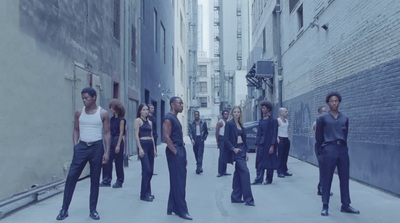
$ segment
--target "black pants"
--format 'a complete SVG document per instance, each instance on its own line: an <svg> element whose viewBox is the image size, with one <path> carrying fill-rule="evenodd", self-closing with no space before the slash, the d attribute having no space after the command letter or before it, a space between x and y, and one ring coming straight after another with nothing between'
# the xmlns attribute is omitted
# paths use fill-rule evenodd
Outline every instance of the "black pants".
<svg viewBox="0 0 400 223"><path fill-rule="evenodd" d="M90 166L90 177L91 181L90 194L90 211L96 210L97 206L99 190L99 183L102 164L102 157L104 153L103 140L101 140L89 146L81 142L74 146L74 152L73 157L65 185L63 203L62 208L68 211L77 182L87 162L89 162Z"/></svg>
<svg viewBox="0 0 400 223"><path fill-rule="evenodd" d="M288 170L287 163L289 154L290 146L290 142L288 138L284 137L279 137L278 150L278 164L277 173L280 174L285 174Z"/></svg>
<svg viewBox="0 0 400 223"><path fill-rule="evenodd" d="M186 165L187 160L186 159L186 151L184 146L178 145L180 146L175 146L177 150L177 155L173 154L167 146L166 151L166 155L168 164L170 183L170 188L168 201L167 212L173 212L176 214L181 216L188 213L187 204L185 198L187 172Z"/></svg>
<svg viewBox="0 0 400 223"><path fill-rule="evenodd" d="M266 182L267 180L271 182L273 181L273 177L274 169L272 168L264 168L260 167L259 169L258 167L256 171L257 175L254 181L260 183L263 181L264 175L265 169L267 173L266 174Z"/></svg>
<svg viewBox="0 0 400 223"><path fill-rule="evenodd" d="M116 183L122 185L124 181L124 171L123 167L124 151L124 141L122 140L120 144L120 149L119 153L115 153L115 149L118 142L118 136L114 137L112 137L111 142L111 146L110 151L109 160L107 164L103 165L102 183L107 185L111 183L112 179L112 175L113 163L115 159L115 164L116 174L117 178Z"/></svg>
<svg viewBox="0 0 400 223"><path fill-rule="evenodd" d="M139 160L141 160L142 172L141 191L140 194L141 198L148 198L151 194L151 180L153 175L154 167L154 145L152 140L140 140L140 143L144 152L144 156Z"/></svg>
<svg viewBox="0 0 400 223"><path fill-rule="evenodd" d="M244 144L239 144L239 148L243 151L238 152L235 156L235 170L233 176L232 188L233 190L231 194L231 201L236 202L243 200L243 201L248 202L254 202L254 200L252 194L250 180L250 175L249 170L246 163L246 156L245 149L243 145Z"/></svg>
<svg viewBox="0 0 400 223"><path fill-rule="evenodd" d="M226 160L224 148L224 141L223 136L219 136L219 151L218 168L218 172L219 174L223 174L226 173L227 169L227 165Z"/></svg>
<svg viewBox="0 0 400 223"><path fill-rule="evenodd" d="M349 188L349 169L350 165L347 146L343 145L326 145L323 154L320 156L322 160L321 170L323 175L322 180L322 200L323 204L329 204L331 188L332 181L335 169L337 167L340 184L341 203L345 206L349 205L351 203L350 199Z"/></svg>
<svg viewBox="0 0 400 223"><path fill-rule="evenodd" d="M193 149L196 161L197 170L200 170L202 167L203 158L204 150L204 141L203 141L201 136L196 136L194 140L195 142Z"/></svg>

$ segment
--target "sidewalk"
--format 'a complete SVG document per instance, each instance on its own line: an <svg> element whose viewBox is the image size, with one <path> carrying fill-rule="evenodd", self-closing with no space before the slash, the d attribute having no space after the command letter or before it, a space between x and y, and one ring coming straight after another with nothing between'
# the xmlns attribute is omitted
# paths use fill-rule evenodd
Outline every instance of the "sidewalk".
<svg viewBox="0 0 400 223"><path fill-rule="evenodd" d="M206 145L203 165L204 173L200 175L195 174L195 163L191 143L185 137L188 160L188 165L186 199L190 214L194 218L193 222L208 223L221 223L225 222L236 223L244 222L253 223L269 222L284 223L318 223L322 222L343 223L390 223L399 222L400 216L400 198L354 181L350 181L350 190L353 206L361 211L361 215L353 215L340 212L340 195L338 178L335 174L332 189L333 195L330 202L329 217L320 216L321 206L321 198L317 194L318 169L312 165L290 157L288 165L293 177L279 178L274 175L274 182L270 185L259 185L251 186L256 206L252 207L230 203L232 176L216 177L218 154L214 137L210 135ZM88 179L78 182L69 211L69 217L62 221L55 220L62 203L62 193L20 210L0 220L3 223L27 223L68 222L72 223L89 222L114 223L143 222L153 223L168 222L190 222L173 215L166 215L166 211L169 188L169 179L165 153L165 143L158 146L159 157L155 160L155 175L152 180L152 190L155 197L154 202L144 202L139 199L141 176L141 169L140 162L135 157L131 157L130 164L125 170L125 182L122 189L100 188L100 195L97 209L101 217L99 221L92 220L89 216L89 187L90 183ZM251 153L248 164L252 180L255 176L254 161L255 153ZM228 172L233 173L234 166L228 164Z"/></svg>

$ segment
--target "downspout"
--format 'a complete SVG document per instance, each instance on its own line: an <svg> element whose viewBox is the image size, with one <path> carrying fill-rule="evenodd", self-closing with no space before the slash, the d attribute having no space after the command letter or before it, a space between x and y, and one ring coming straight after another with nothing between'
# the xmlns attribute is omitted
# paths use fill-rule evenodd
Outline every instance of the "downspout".
<svg viewBox="0 0 400 223"><path fill-rule="evenodd" d="M280 0L277 0L276 3L276 8L275 10L277 18L277 42L276 40L277 46L277 63L278 83L278 93L279 107L281 107L283 106L282 97L283 79L282 74L282 63L281 44L281 13Z"/></svg>

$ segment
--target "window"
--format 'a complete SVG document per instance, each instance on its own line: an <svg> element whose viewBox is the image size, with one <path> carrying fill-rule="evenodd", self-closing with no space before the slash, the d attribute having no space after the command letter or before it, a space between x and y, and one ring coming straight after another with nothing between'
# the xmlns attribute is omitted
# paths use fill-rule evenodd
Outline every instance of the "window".
<svg viewBox="0 0 400 223"><path fill-rule="evenodd" d="M172 74L174 77L174 48L172 45L171 52L171 56L172 64L171 62L172 68Z"/></svg>
<svg viewBox="0 0 400 223"><path fill-rule="evenodd" d="M145 23L145 0L142 0L141 5L141 19L143 23L144 25Z"/></svg>
<svg viewBox="0 0 400 223"><path fill-rule="evenodd" d="M202 76L206 77L207 75L207 66L205 65L199 65L198 68L198 76Z"/></svg>
<svg viewBox="0 0 400 223"><path fill-rule="evenodd" d="M157 24L157 12L155 8L154 10L154 24L153 22L154 26L153 28L154 30L154 48L155 52L158 52L157 45L158 45L157 43L158 39Z"/></svg>
<svg viewBox="0 0 400 223"><path fill-rule="evenodd" d="M113 98L114 98L118 99L119 97L119 83L114 82L113 87Z"/></svg>
<svg viewBox="0 0 400 223"><path fill-rule="evenodd" d="M131 38L132 40L131 53L131 59L132 63L136 65L136 26L135 28L132 24L132 31L131 36L132 34Z"/></svg>
<svg viewBox="0 0 400 223"><path fill-rule="evenodd" d="M113 32L114 36L118 41L120 38L120 0L114 0L114 15L113 28Z"/></svg>
<svg viewBox="0 0 400 223"><path fill-rule="evenodd" d="M166 60L165 49L166 41L165 28L162 22L160 22L161 27L160 40L161 45L160 48L161 54L161 58L164 64L165 64Z"/></svg>
<svg viewBox="0 0 400 223"><path fill-rule="evenodd" d="M198 82L197 85L197 89L198 93L207 93L207 82Z"/></svg>
<svg viewBox="0 0 400 223"><path fill-rule="evenodd" d="M180 16L180 39L182 43L183 41L183 33L184 35L183 26L183 18L181 13Z"/></svg>
<svg viewBox="0 0 400 223"><path fill-rule="evenodd" d="M303 5L302 5L298 8L297 13L298 21L299 31L303 26Z"/></svg>
<svg viewBox="0 0 400 223"><path fill-rule="evenodd" d="M182 56L180 59L180 78L183 83L184 77L184 66Z"/></svg>
<svg viewBox="0 0 400 223"><path fill-rule="evenodd" d="M289 9L291 13L295 8L299 1L300 0L289 0Z"/></svg>
<svg viewBox="0 0 400 223"><path fill-rule="evenodd" d="M263 44L262 42L263 46L263 53L267 52L266 51L266 30L264 27L263 32Z"/></svg>
<svg viewBox="0 0 400 223"><path fill-rule="evenodd" d="M207 107L207 101L208 103L207 97L199 97L200 103L200 107Z"/></svg>

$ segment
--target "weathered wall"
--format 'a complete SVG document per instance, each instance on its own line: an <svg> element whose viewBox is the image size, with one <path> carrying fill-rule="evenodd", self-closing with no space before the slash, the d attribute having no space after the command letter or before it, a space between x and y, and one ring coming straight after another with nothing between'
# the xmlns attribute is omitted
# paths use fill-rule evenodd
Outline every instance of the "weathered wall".
<svg viewBox="0 0 400 223"><path fill-rule="evenodd" d="M0 173L3 183L0 188L0 200L29 189L33 184L44 185L58 179L64 178L72 157L72 134L75 109L83 107L80 96L81 88L89 86L89 73L93 74L93 85L98 91L98 104L108 110L108 102L112 97L114 81L118 80L122 88L123 83L120 41L113 37L113 1L63 0L52 1L42 0L31 1L27 0L5 0L0 2L0 73L0 100L3 105L0 111L0 123L3 127L0 131Z"/></svg>
<svg viewBox="0 0 400 223"><path fill-rule="evenodd" d="M351 165L351 177L395 193L400 194L400 178L393 177L393 173L398 173L400 169L400 120L399 115L400 103L398 99L400 95L400 91L398 87L400 83L400 50L397 46L400 39L400 1L357 1L335 0L328 5L328 1L302 1L304 14L304 28L296 32L296 12L289 14L287 1L281 1L283 9L282 20L283 78L283 94L284 106L288 107L291 124L292 145L291 154L302 159L315 163L315 157L313 150L314 138L311 126L316 117L318 107L325 104L325 95L331 91L341 92L343 99L340 110L350 118L349 142ZM316 27L312 28L307 26L318 12L321 12L315 21L320 25L328 23L328 30ZM322 2L326 8L322 10L316 6L317 2Z"/></svg>
<svg viewBox="0 0 400 223"><path fill-rule="evenodd" d="M159 137L159 141L162 140L161 127L164 114L170 111L169 101L170 97L175 96L175 92L174 83L175 79L172 72L173 67L172 60L172 46L175 50L174 57L175 63L180 63L180 57L185 55L177 55L176 48L174 45L174 16L173 11L176 10L173 6L171 1L157 0L146 0L142 9L141 40L141 52L142 58L141 69L142 73L141 80L141 99L140 103L145 103L147 99L149 103L156 103L157 130ZM165 29L165 60L163 59L161 46L162 38L162 28L161 23ZM148 90L149 94L149 98L146 98L145 90ZM157 36L155 35L154 24L156 24L157 31ZM157 19L156 23L154 14L155 10L157 13ZM174 72L176 75L180 74L179 70ZM154 41L157 43L157 48L155 48ZM162 108L162 100L164 103L164 108Z"/></svg>

